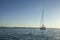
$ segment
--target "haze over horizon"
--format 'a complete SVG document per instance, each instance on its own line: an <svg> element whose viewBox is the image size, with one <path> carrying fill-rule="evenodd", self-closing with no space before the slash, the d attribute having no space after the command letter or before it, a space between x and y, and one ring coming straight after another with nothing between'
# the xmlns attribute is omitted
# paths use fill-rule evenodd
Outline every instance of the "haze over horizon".
<svg viewBox="0 0 60 40"><path fill-rule="evenodd" d="M40 27L41 16L42 10L43 8L44 10L44 23L47 28L60 28L60 0L0 0L0 26L5 26L9 27L7 26L11 27L15 27L13 26L17 27L15 26L20 27L20 26L23 27Z"/></svg>

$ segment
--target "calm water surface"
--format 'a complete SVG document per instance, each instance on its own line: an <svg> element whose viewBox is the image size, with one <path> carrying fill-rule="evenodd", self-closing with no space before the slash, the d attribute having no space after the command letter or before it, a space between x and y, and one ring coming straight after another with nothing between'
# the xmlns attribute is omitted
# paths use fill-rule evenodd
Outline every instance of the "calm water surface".
<svg viewBox="0 0 60 40"><path fill-rule="evenodd" d="M39 29L36 28L36 29L31 28L33 29L25 28L0 28L0 40L60 40L60 29L47 29L43 31Z"/></svg>

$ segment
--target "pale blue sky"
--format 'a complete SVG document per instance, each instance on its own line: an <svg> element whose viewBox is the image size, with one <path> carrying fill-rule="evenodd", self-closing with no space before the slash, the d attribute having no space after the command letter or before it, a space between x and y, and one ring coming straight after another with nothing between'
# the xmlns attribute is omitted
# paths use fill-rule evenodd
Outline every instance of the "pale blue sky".
<svg viewBox="0 0 60 40"><path fill-rule="evenodd" d="M60 28L60 0L0 0L0 26L11 26L9 27L13 26L12 27L16 26L19 27L19 26L24 27L22 26L27 27L39 27L40 26L40 22L41 18L42 9L44 9L44 22L45 26L50 28L51 27L56 28Z"/></svg>

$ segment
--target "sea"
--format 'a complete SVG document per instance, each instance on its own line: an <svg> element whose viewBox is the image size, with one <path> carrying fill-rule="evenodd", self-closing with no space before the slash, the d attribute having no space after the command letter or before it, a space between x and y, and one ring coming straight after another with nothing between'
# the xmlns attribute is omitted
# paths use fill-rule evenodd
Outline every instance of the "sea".
<svg viewBox="0 0 60 40"><path fill-rule="evenodd" d="M41 30L38 28L0 28L0 40L60 40L60 29L52 28L48 28L45 30Z"/></svg>

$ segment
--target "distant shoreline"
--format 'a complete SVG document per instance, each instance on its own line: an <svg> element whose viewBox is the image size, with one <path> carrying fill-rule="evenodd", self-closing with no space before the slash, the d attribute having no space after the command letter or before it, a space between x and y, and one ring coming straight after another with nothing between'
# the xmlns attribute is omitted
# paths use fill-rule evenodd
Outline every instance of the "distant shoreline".
<svg viewBox="0 0 60 40"><path fill-rule="evenodd" d="M0 28L16 28L20 29L18 28L27 29L41 29L39 28L38 28L34 27L36 28L32 27L4 27L0 26ZM49 29L60 29L60 28L46 28Z"/></svg>

